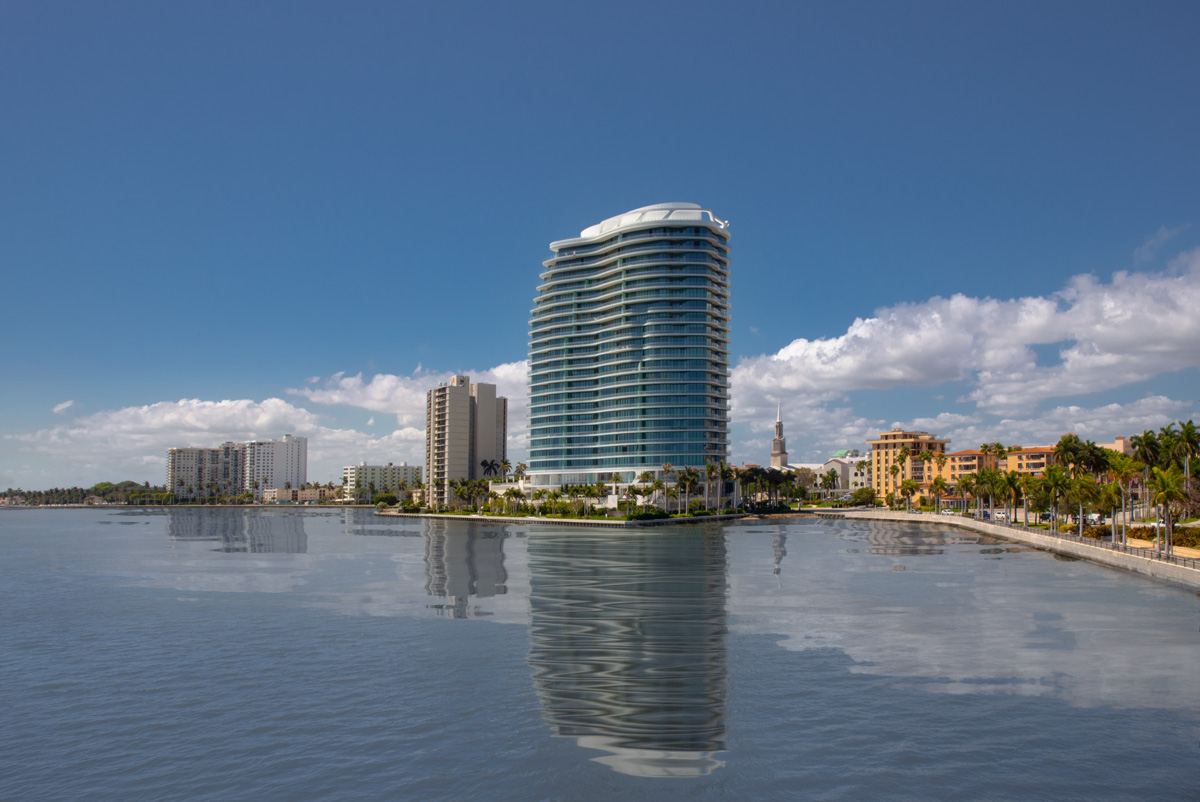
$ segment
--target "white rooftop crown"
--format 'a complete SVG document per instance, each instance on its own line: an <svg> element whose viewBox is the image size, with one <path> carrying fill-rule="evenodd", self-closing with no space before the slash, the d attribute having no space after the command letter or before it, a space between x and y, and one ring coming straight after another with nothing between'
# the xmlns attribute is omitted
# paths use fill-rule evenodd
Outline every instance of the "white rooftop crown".
<svg viewBox="0 0 1200 802"><path fill-rule="evenodd" d="M711 212L694 203L678 202L671 202L645 206L607 219L582 231L580 238L591 238L605 235L617 229L646 222L661 221L683 222L688 221L714 221L723 229L727 223L715 218Z"/></svg>

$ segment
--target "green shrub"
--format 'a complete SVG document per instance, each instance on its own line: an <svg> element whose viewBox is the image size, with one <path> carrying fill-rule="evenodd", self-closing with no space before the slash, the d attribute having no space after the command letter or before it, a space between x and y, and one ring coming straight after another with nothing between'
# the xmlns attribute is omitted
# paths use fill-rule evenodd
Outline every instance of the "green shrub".
<svg viewBox="0 0 1200 802"><path fill-rule="evenodd" d="M672 517L665 510L657 509L651 509L626 516L626 520L632 520L636 521L645 520L653 520L666 519Z"/></svg>
<svg viewBox="0 0 1200 802"><path fill-rule="evenodd" d="M1192 527L1175 528L1173 532L1174 544L1177 546L1181 546L1193 548L1200 548L1200 528Z"/></svg>

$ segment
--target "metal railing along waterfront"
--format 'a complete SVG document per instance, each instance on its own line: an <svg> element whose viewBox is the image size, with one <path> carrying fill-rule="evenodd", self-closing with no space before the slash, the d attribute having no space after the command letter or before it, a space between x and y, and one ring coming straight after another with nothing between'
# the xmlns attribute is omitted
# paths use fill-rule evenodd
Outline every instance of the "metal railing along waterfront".
<svg viewBox="0 0 1200 802"><path fill-rule="evenodd" d="M1167 554L1161 550L1153 547L1148 548L1131 546L1125 543L1114 543L1110 540L1084 537L1071 533L1058 532L1027 525L1020 522L999 521L990 519L977 519L971 516L959 516L963 518L1009 529L1043 535L1120 553L1193 569L1200 569L1200 559L1172 554Z"/></svg>

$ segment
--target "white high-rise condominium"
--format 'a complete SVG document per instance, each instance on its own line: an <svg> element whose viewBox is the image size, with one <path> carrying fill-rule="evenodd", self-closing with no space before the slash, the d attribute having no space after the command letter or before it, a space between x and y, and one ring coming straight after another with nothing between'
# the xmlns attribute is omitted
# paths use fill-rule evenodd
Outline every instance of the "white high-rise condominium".
<svg viewBox="0 0 1200 802"><path fill-rule="evenodd" d="M661 476L663 466L703 468L728 458L730 268L727 224L694 203L666 203L639 208L585 229L579 237L550 243L554 256L545 262L530 321L529 476L535 487L556 487L563 484L628 483L647 470Z"/></svg>
<svg viewBox="0 0 1200 802"><path fill-rule="evenodd" d="M307 438L285 434L282 440L250 441L245 444L244 470L245 488L252 491L256 498L261 498L263 490L273 488L298 488L307 483Z"/></svg>
<svg viewBox="0 0 1200 802"><path fill-rule="evenodd" d="M239 443L226 442L216 448L194 447L181 447L169 448L167 454L167 488L181 498L192 498L216 493L227 494L244 489L243 465L245 446Z"/></svg>
<svg viewBox="0 0 1200 802"><path fill-rule="evenodd" d="M467 376L454 376L449 382L428 391L427 398L425 477L431 500L445 505L450 499L449 481L453 479L477 480L492 473L482 466L483 461L500 463L507 459L507 398L496 395L496 385L483 383L471 384Z"/></svg>

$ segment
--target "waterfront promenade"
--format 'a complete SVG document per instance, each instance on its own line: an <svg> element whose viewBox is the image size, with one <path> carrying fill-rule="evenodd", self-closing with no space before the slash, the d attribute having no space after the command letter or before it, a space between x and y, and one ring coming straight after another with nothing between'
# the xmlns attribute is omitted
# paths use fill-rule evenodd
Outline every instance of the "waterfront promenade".
<svg viewBox="0 0 1200 802"><path fill-rule="evenodd" d="M1098 540L1026 527L1018 523L1007 524L961 516L947 516L878 510L823 510L816 513L818 517L857 520L879 520L962 528L1149 576L1161 580L1200 589L1200 551L1177 547L1175 557L1165 557L1153 549Z"/></svg>

